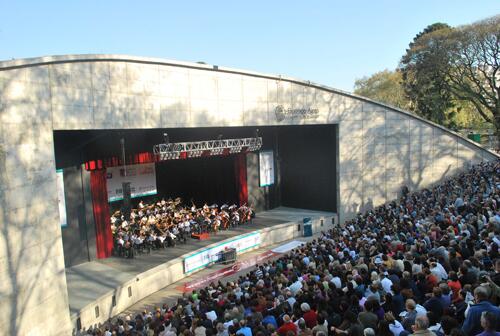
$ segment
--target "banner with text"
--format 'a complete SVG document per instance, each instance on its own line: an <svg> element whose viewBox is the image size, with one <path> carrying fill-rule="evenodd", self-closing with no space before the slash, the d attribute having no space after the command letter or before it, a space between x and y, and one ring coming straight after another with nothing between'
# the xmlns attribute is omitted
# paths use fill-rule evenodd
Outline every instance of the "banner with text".
<svg viewBox="0 0 500 336"><path fill-rule="evenodd" d="M107 168L106 172L107 178L108 201L111 202L124 199L123 198L122 182L130 182L131 194L132 198L157 194L155 164L153 163L146 164L130 165L126 167L126 177L125 174L124 166Z"/></svg>
<svg viewBox="0 0 500 336"><path fill-rule="evenodd" d="M184 259L184 272L188 273L201 268L213 262L217 261L218 257L218 253L228 248L235 248L238 253L242 252L251 248L259 246L261 242L260 232L253 232L255 233L248 234L230 241L225 242L211 248L208 248L199 252L197 252L185 258Z"/></svg>
<svg viewBox="0 0 500 336"><path fill-rule="evenodd" d="M66 207L65 198L64 177L63 171L61 168L60 170L56 170L56 177L58 196L58 205L60 222L60 226L65 227L67 226L67 220Z"/></svg>
<svg viewBox="0 0 500 336"><path fill-rule="evenodd" d="M259 151L259 175L260 187L269 186L274 184L274 162L273 151Z"/></svg>

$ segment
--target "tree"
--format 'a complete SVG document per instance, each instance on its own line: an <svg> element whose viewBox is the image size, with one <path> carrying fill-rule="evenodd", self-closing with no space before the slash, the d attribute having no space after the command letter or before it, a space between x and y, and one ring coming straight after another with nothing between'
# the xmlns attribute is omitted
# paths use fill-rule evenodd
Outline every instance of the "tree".
<svg viewBox="0 0 500 336"><path fill-rule="evenodd" d="M446 24L442 23L436 23L427 27L414 38L402 59L398 69L402 75L402 84L405 92L410 102L409 106L410 110L425 118L448 127L454 127L452 108L453 106L453 98L447 83L446 75L449 65L449 55L445 47L447 43L441 37L450 33L452 28Z"/></svg>
<svg viewBox="0 0 500 336"><path fill-rule="evenodd" d="M468 102L473 105L477 113L487 122L492 123L495 129L499 147L500 145L500 70L500 14L482 21L469 25L458 27L445 36L435 36L440 39L447 42L446 48L448 55L449 68L443 69L451 93L458 99Z"/></svg>
<svg viewBox="0 0 500 336"><path fill-rule="evenodd" d="M454 99L453 116L453 123L460 129L467 128L465 129L484 130L491 128L491 124L486 123L483 119L475 110L474 106L469 102L464 100L460 100Z"/></svg>
<svg viewBox="0 0 500 336"><path fill-rule="evenodd" d="M391 71L386 69L386 70L381 71L374 74L369 77L364 77L355 81L354 88L354 93L377 101L403 109L409 109L409 102L402 87L401 82L402 80L401 73L396 71Z"/></svg>

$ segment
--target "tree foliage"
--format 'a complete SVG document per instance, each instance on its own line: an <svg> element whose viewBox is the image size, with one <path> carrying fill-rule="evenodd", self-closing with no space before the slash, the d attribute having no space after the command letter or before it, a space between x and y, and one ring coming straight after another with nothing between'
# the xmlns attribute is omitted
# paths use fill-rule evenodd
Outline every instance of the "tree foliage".
<svg viewBox="0 0 500 336"><path fill-rule="evenodd" d="M441 27L437 29L432 29L417 37L407 53L402 60L400 69L403 73L403 80L406 91L411 100L417 96L416 112L434 121L450 126L447 116L445 111L454 109L454 101L461 101L463 106L472 106L476 114L495 127L498 139L500 136L500 104L499 100L500 92L500 15L472 24L454 28ZM430 111L418 103L422 93L426 102L435 100L437 104L429 104ZM438 102L441 95L441 103Z"/></svg>
<svg viewBox="0 0 500 336"><path fill-rule="evenodd" d="M445 74L449 65L449 56L444 47L445 43L441 36L448 34L452 28L446 24L442 23L436 23L427 27L414 38L402 59L398 70L401 72L403 89L410 102L410 110L423 117L430 120L444 125L450 127L454 127L454 115L452 111L453 105L453 99L451 93L448 89Z"/></svg>
<svg viewBox="0 0 500 336"><path fill-rule="evenodd" d="M446 49L448 53L450 65L445 74L450 91L458 99L469 102L475 107L477 113L486 121L493 124L500 135L500 49L500 15L469 25L456 28L447 36L443 38L447 43Z"/></svg>
<svg viewBox="0 0 500 336"><path fill-rule="evenodd" d="M355 93L399 107L407 109L425 118L448 127L480 127L486 124L493 125L500 143L500 15L468 25L453 28L443 23L432 24L416 35L403 56L396 72L386 70L356 81Z"/></svg>
<svg viewBox="0 0 500 336"><path fill-rule="evenodd" d="M354 93L377 101L403 109L409 109L409 102L401 85L402 78L401 77L401 73L396 71L391 71L387 69L376 73L371 76L362 78L355 81L354 88Z"/></svg>

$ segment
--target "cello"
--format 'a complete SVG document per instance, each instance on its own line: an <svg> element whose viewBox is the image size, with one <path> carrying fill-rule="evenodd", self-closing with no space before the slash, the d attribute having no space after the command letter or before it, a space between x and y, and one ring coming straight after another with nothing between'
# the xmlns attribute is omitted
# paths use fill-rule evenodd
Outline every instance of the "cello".
<svg viewBox="0 0 500 336"><path fill-rule="evenodd" d="M221 211L221 218L222 226L224 230L228 230L229 229L230 221L229 214L227 212L223 211Z"/></svg>

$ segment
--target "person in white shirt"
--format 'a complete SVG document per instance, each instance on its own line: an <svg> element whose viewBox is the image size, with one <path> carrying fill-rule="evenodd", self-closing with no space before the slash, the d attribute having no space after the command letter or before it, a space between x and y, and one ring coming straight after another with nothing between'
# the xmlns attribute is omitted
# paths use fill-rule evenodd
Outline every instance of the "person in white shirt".
<svg viewBox="0 0 500 336"><path fill-rule="evenodd" d="M286 294L287 298L286 301L289 303L290 307L293 307L294 303L295 305L296 300L293 296L292 292L288 291Z"/></svg>
<svg viewBox="0 0 500 336"><path fill-rule="evenodd" d="M217 313L213 310L206 312L205 314L208 319L212 321L212 322L217 320Z"/></svg>
<svg viewBox="0 0 500 336"><path fill-rule="evenodd" d="M189 236L191 231L191 224L189 220L187 218L184 222L184 229L187 235Z"/></svg>
<svg viewBox="0 0 500 336"><path fill-rule="evenodd" d="M123 247L125 242L122 236L120 235L118 238L117 242L118 244L119 245Z"/></svg>
<svg viewBox="0 0 500 336"><path fill-rule="evenodd" d="M290 285L289 290L295 295L303 286L301 281L299 280L301 279L296 279L295 282L292 283L292 285Z"/></svg>
<svg viewBox="0 0 500 336"><path fill-rule="evenodd" d="M380 273L380 276L381 280L380 280L382 287L385 292L385 293L389 293L393 294L392 289L393 282L387 277L387 272L383 271L385 272Z"/></svg>
<svg viewBox="0 0 500 336"><path fill-rule="evenodd" d="M334 275L330 281L334 286L338 289L342 288L342 282L339 276L338 275L334 273Z"/></svg>
<svg viewBox="0 0 500 336"><path fill-rule="evenodd" d="M427 316L427 312L426 308L419 304L416 304L416 308L415 309L417 313L417 317L422 316Z"/></svg>
<svg viewBox="0 0 500 336"><path fill-rule="evenodd" d="M438 262L433 262L432 261L430 270L432 274L436 276L439 282L448 279L448 275L446 271L442 265Z"/></svg>

